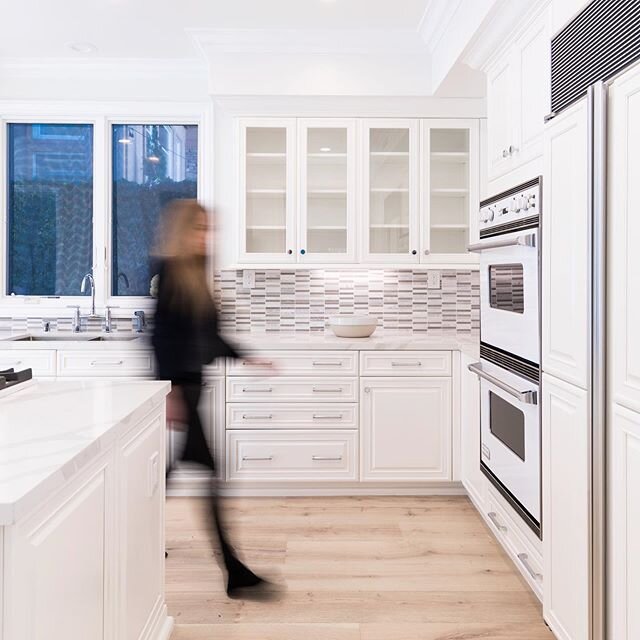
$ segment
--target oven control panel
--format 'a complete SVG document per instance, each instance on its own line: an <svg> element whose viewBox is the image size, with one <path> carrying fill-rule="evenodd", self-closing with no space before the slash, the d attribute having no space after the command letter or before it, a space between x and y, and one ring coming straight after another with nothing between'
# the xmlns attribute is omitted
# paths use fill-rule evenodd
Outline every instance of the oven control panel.
<svg viewBox="0 0 640 640"><path fill-rule="evenodd" d="M520 221L539 216L541 206L540 199L541 195L540 178L488 199L480 203L479 220L479 227L480 231Z"/></svg>

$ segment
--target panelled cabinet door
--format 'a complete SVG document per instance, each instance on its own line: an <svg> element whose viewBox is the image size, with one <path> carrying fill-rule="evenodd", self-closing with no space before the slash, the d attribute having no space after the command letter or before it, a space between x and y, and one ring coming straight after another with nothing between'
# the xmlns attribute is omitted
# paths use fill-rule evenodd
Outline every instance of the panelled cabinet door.
<svg viewBox="0 0 640 640"><path fill-rule="evenodd" d="M543 370L582 388L587 389L588 357L588 283L589 279L588 204L588 178L587 119L586 100L582 100L546 125L544 137L544 160L545 166L543 190L542 225L543 234L542 249L542 289L545 293L542 303L543 319L542 342L542 366Z"/></svg>
<svg viewBox="0 0 640 640"><path fill-rule="evenodd" d="M588 395L586 391L544 373L542 384L543 397L542 406L543 515L543 550L545 583L543 605L545 619L558 639L565 640L588 639L589 621L589 503L590 487L589 462Z"/></svg>
<svg viewBox="0 0 640 640"><path fill-rule="evenodd" d="M420 258L419 231L418 120L402 120L382 119L364 121L362 131L363 190L362 194L363 216L363 226L361 230L362 256L364 262L391 263L418 263Z"/></svg>
<svg viewBox="0 0 640 640"><path fill-rule="evenodd" d="M485 503L486 479L480 469L480 383L477 375L468 370L468 365L477 361L464 354L461 354L461 411L460 415L461 427L461 477L464 487L479 507Z"/></svg>
<svg viewBox="0 0 640 640"><path fill-rule="evenodd" d="M298 120L298 158L300 177L300 217L298 227L298 262L334 262L343 263L354 262L356 257L356 137L355 120L323 119Z"/></svg>
<svg viewBox="0 0 640 640"><path fill-rule="evenodd" d="M361 389L361 480L390 481L447 481L451 479L451 433L452 427L451 404L451 380L447 378L365 378L360 379Z"/></svg>
<svg viewBox="0 0 640 640"><path fill-rule="evenodd" d="M638 607L640 600L640 498L640 415L618 405L613 405L611 412L609 450L609 489L610 503L608 529L609 562L608 581L608 619L609 631L607 637L618 640L633 640L640 637L640 611Z"/></svg>
<svg viewBox="0 0 640 640"><path fill-rule="evenodd" d="M614 82L610 90L609 186L608 190L609 250L610 261L609 280L609 325L611 333L610 367L613 401L640 412L640 181L640 149L638 145L640 138L640 69L636 67Z"/></svg>
<svg viewBox="0 0 640 640"><path fill-rule="evenodd" d="M422 224L421 263L433 262L442 263L478 262L478 255L467 252L467 247L470 241L470 224L476 225L479 206L479 128L477 120L422 120L421 125L421 170L422 174L421 195Z"/></svg>
<svg viewBox="0 0 640 640"><path fill-rule="evenodd" d="M295 236L296 178L295 137L296 119L280 119L260 118L255 120L245 119L239 120L240 154L240 262L270 262L279 263L296 262Z"/></svg>
<svg viewBox="0 0 640 640"><path fill-rule="evenodd" d="M543 151L544 118L550 111L550 69L551 9L548 5L518 39L515 46L513 62L515 66L514 85L512 89L516 92L517 116L514 122L514 144L516 148L513 156L515 163L519 165L541 156Z"/></svg>
<svg viewBox="0 0 640 640"><path fill-rule="evenodd" d="M512 55L511 49L507 49L504 53L487 72L487 110L488 114L487 123L488 147L488 176L490 181L507 173L512 167L510 151L515 147L513 118L517 107L517 97L514 91Z"/></svg>

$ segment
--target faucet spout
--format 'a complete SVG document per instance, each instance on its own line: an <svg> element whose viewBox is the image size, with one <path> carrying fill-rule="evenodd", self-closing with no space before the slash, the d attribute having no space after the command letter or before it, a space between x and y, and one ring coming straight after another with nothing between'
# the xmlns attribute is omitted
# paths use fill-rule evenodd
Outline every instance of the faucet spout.
<svg viewBox="0 0 640 640"><path fill-rule="evenodd" d="M91 307L91 316L96 316L95 307L95 284L93 276L91 273L87 273L83 278L81 283L80 292L85 294L86 288L86 284L88 280L91 288L91 296L92 300Z"/></svg>

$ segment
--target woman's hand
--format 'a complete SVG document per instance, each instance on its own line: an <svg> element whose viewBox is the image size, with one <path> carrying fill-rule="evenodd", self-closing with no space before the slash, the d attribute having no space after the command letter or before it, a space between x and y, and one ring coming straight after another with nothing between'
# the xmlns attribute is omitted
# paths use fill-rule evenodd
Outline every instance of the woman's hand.
<svg viewBox="0 0 640 640"><path fill-rule="evenodd" d="M182 390L180 386L173 386L171 392L168 394L166 402L166 418L168 427L174 430L185 430L187 423L187 411Z"/></svg>

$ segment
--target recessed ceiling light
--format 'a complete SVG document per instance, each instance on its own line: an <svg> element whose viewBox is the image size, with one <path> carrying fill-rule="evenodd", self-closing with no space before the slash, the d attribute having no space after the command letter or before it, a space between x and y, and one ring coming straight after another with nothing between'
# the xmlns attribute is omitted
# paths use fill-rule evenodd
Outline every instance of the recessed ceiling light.
<svg viewBox="0 0 640 640"><path fill-rule="evenodd" d="M332 148L324 146L326 147L321 147L320 150L322 152L330 152Z"/></svg>
<svg viewBox="0 0 640 640"><path fill-rule="evenodd" d="M93 44L88 42L72 42L67 45L74 52L86 54L93 53L97 51L97 47Z"/></svg>
<svg viewBox="0 0 640 640"><path fill-rule="evenodd" d="M124 144L131 144L132 140L128 138L122 138L118 140L119 143Z"/></svg>
<svg viewBox="0 0 640 640"><path fill-rule="evenodd" d="M160 158L158 156L152 155L153 156L148 156L147 159L150 162L154 164L156 164L160 162Z"/></svg>

